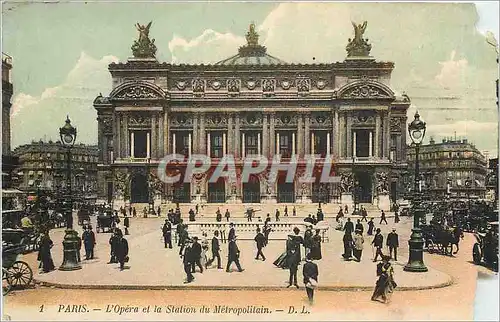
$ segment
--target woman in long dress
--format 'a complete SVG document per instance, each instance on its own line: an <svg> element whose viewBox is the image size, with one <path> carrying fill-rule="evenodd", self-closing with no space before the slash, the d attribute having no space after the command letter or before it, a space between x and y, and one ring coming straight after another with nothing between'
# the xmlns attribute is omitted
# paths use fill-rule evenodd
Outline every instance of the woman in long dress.
<svg viewBox="0 0 500 322"><path fill-rule="evenodd" d="M376 283L375 289L371 299L373 301L377 301L381 297L385 304L389 299L389 294L393 293L394 290L397 285L394 279L394 271L392 266L390 262L391 257L383 254L381 263L377 264L377 274L379 277Z"/></svg>
<svg viewBox="0 0 500 322"><path fill-rule="evenodd" d="M321 236L319 235L320 231L319 229L316 229L316 233L315 234L312 238L311 255L311 259L314 260L318 260L322 259L321 248Z"/></svg>
<svg viewBox="0 0 500 322"><path fill-rule="evenodd" d="M351 233L348 231L346 231L343 238L344 250L344 254L342 255L345 261L346 260L351 260L352 256L353 239Z"/></svg>
<svg viewBox="0 0 500 322"><path fill-rule="evenodd" d="M47 231L47 233L42 233L40 237L40 244L39 248L38 259L43 272L46 273L51 271L55 269L55 268L51 254L51 249L53 245L53 243L49 236Z"/></svg>
<svg viewBox="0 0 500 322"><path fill-rule="evenodd" d="M272 263L276 266L283 269L288 269L287 251L286 250ZM289 235L288 238L287 243L293 238Z"/></svg>
<svg viewBox="0 0 500 322"><path fill-rule="evenodd" d="M202 235L202 239L201 244L202 248L201 259L201 263L202 267L206 267L206 264L208 260L207 257L207 252L209 247L209 243L207 238L207 234L204 232Z"/></svg>

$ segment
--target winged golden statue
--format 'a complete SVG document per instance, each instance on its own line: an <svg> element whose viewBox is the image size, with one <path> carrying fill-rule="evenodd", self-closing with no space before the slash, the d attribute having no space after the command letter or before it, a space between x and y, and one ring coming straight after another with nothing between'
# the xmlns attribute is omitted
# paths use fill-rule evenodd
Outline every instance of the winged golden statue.
<svg viewBox="0 0 500 322"><path fill-rule="evenodd" d="M354 42L362 41L364 32L365 32L367 25L367 21L364 21L363 24L357 24L351 21L352 24L354 28L355 33Z"/></svg>
<svg viewBox="0 0 500 322"><path fill-rule="evenodd" d="M152 24L152 20L151 22L149 22L147 26L142 25L138 23L136 25L137 29L139 32L139 42L149 39L149 30Z"/></svg>

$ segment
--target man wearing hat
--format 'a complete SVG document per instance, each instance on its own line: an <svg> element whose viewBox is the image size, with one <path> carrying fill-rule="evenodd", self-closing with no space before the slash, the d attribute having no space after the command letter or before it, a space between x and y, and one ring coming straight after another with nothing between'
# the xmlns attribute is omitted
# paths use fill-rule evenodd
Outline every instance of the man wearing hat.
<svg viewBox="0 0 500 322"><path fill-rule="evenodd" d="M259 256L261 256L263 261L266 259L262 251L262 248L265 247L266 239L264 235L261 232L260 228L258 226L257 231L257 233L254 239L256 243L257 251L257 253L255 259L258 260L259 258Z"/></svg>
<svg viewBox="0 0 500 322"><path fill-rule="evenodd" d="M191 239L187 238L185 241L185 246L183 255L183 262L184 270L187 276L186 279L187 280L183 283L189 283L193 281L194 280L194 276L193 276L191 271L192 269L192 261L193 263L192 256Z"/></svg>
<svg viewBox="0 0 500 322"><path fill-rule="evenodd" d="M312 229L313 226L310 224L309 223L303 237L304 241L305 255L306 257L311 251L313 234Z"/></svg>
<svg viewBox="0 0 500 322"><path fill-rule="evenodd" d="M287 264L289 268L290 272L289 281L289 285L286 287L291 287L292 283L296 288L299 288L297 282L297 271L301 260L300 245L304 243L303 237L299 235L300 231L298 227L294 227L293 231L294 235L289 235L286 246L287 258Z"/></svg>
<svg viewBox="0 0 500 322"><path fill-rule="evenodd" d="M192 254L191 253L192 259L191 263L192 273L195 273L195 266L197 266L200 268L200 272L203 273L203 267L201 264L201 258L202 248L200 243L198 243L198 237L194 236L192 240L191 250Z"/></svg>
<svg viewBox="0 0 500 322"><path fill-rule="evenodd" d="M94 245L96 244L95 239L95 235L93 231L92 232L92 227L91 225L87 225L82 235L82 239L84 244L86 255L85 259L87 260L95 258L94 257Z"/></svg>
<svg viewBox="0 0 500 322"><path fill-rule="evenodd" d="M395 228L394 228L391 230L393 231L388 234L386 244L388 246L390 254L390 258L393 258L396 262L397 260L397 249L399 246L399 242L398 235ZM392 257L393 252L394 250L394 257Z"/></svg>
<svg viewBox="0 0 500 322"><path fill-rule="evenodd" d="M371 244L376 248L374 260L372 261L376 262L379 255L380 255L382 259L383 255L382 251L383 243L383 236L382 236L380 228L376 228L376 233L373 240Z"/></svg>
<svg viewBox="0 0 500 322"><path fill-rule="evenodd" d="M229 239L228 250L228 260L226 268L226 272L230 272L230 268L233 261L236 265L239 272L243 272L245 270L241 268L241 266L239 260L240 255L240 251L236 243L236 237L238 237L234 235L233 239Z"/></svg>
<svg viewBox="0 0 500 322"><path fill-rule="evenodd" d="M235 238L236 234L235 236L235 232L234 223L232 222L229 224L230 228L228 234L227 240L229 241Z"/></svg>
<svg viewBox="0 0 500 322"><path fill-rule="evenodd" d="M364 240L362 232L360 229L356 229L353 238L354 245L353 250L353 254L357 262L360 262L361 260L362 253Z"/></svg>

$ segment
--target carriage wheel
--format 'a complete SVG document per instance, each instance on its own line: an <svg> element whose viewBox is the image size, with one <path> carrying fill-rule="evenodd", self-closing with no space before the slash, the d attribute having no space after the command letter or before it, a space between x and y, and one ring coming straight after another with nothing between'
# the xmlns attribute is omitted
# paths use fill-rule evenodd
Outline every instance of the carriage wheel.
<svg viewBox="0 0 500 322"><path fill-rule="evenodd" d="M481 263L481 252L480 247L478 243L475 243L473 247L473 262L478 265L479 264Z"/></svg>
<svg viewBox="0 0 500 322"><path fill-rule="evenodd" d="M7 283L13 287L25 287L31 283L33 275L32 271L28 264L22 261L15 261L12 267L8 269L7 278Z"/></svg>

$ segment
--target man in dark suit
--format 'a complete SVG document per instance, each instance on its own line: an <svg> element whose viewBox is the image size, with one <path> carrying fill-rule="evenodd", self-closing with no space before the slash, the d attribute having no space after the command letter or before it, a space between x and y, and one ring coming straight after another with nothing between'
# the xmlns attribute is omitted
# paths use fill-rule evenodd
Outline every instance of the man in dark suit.
<svg viewBox="0 0 500 322"><path fill-rule="evenodd" d="M168 248L172 249L172 240L171 236L172 232L172 226L169 220L167 219L166 218L165 223L162 228L163 238L164 236L164 246L166 249L168 244Z"/></svg>
<svg viewBox="0 0 500 322"><path fill-rule="evenodd" d="M129 233L128 229L130 225L129 219L130 218L126 216L126 215L125 213L124 224L125 235L129 235Z"/></svg>
<svg viewBox="0 0 500 322"><path fill-rule="evenodd" d="M362 215L361 221L365 220L363 221L367 222L367 213L366 209L362 206L361 207L361 217Z"/></svg>
<svg viewBox="0 0 500 322"><path fill-rule="evenodd" d="M230 268L233 261L236 265L239 272L243 272L245 270L241 268L241 266L239 260L240 255L240 251L236 243L236 236L235 236L231 239L229 239L228 250L228 260L226 268L226 272L230 272Z"/></svg>
<svg viewBox="0 0 500 322"><path fill-rule="evenodd" d="M307 295L311 305L313 302L314 290L316 286L318 281L318 277L319 273L317 264L314 263L311 258L311 254L306 255L306 262L303 267L303 277Z"/></svg>
<svg viewBox="0 0 500 322"><path fill-rule="evenodd" d="M352 223L350 218L348 218L343 230L347 233L352 234L354 231L354 224Z"/></svg>
<svg viewBox="0 0 500 322"><path fill-rule="evenodd" d="M192 256L191 241L192 240L188 239L184 242L186 242L183 257L183 262L184 270L187 276L186 281L183 283L190 283L194 278L191 271L192 267Z"/></svg>
<svg viewBox="0 0 500 322"><path fill-rule="evenodd" d="M381 218L379 223L381 226L382 222L385 222L385 224L389 224L388 223L386 219L386 215L384 211L382 209L381 214Z"/></svg>
<svg viewBox="0 0 500 322"><path fill-rule="evenodd" d="M355 230L360 230L361 234L363 234L364 228L362 223L361 225L360 219L358 219L355 227Z"/></svg>
<svg viewBox="0 0 500 322"><path fill-rule="evenodd" d="M212 255L212 259L211 259L206 263L206 267L212 264L216 257L217 259L217 267L218 269L222 269L221 263L220 250L220 244L218 236L219 236L219 231L215 230L217 231L214 231L214 236L212 239L211 243Z"/></svg>
<svg viewBox="0 0 500 322"><path fill-rule="evenodd" d="M376 233L373 240L371 244L376 248L375 255L375 259L374 257L373 261L376 262L379 255L381 256L381 258L384 256L382 252L383 242L383 236L382 236L380 228L376 228Z"/></svg>
<svg viewBox="0 0 500 322"><path fill-rule="evenodd" d="M300 245L304 243L303 237L299 235L300 231L296 226L293 230L294 234L289 236L286 247L288 264L290 271L289 282L288 289L292 284L298 288L297 277L298 265L300 264L301 258Z"/></svg>
<svg viewBox="0 0 500 322"><path fill-rule="evenodd" d="M231 222L229 225L230 227L228 234L227 240L230 241L230 240L235 238L235 232L234 223Z"/></svg>
<svg viewBox="0 0 500 322"><path fill-rule="evenodd" d="M254 239L256 243L257 251L257 253L255 259L258 260L259 258L259 256L261 256L263 261L266 259L263 253L262 252L262 248L265 247L266 238L265 237L261 232L260 228L257 228L257 233Z"/></svg>
<svg viewBox="0 0 500 322"><path fill-rule="evenodd" d="M193 238L193 242L191 247L192 255L192 261L191 265L192 269L192 273L195 273L195 266L197 266L200 268L200 272L203 273L203 267L201 264L201 256L202 248L200 243L198 243L198 237L196 236L194 237Z"/></svg>
<svg viewBox="0 0 500 322"><path fill-rule="evenodd" d="M179 255L182 255L185 245L186 241L188 238L189 237L187 229L187 225L183 224L179 224L177 225L181 225L181 227L179 235L179 247L180 245Z"/></svg>
<svg viewBox="0 0 500 322"><path fill-rule="evenodd" d="M388 246L390 254L390 257L397 261L397 249L399 246L399 242L398 235L395 228L393 228L391 233L388 234L386 244ZM393 252L394 250L394 257L392 257Z"/></svg>

